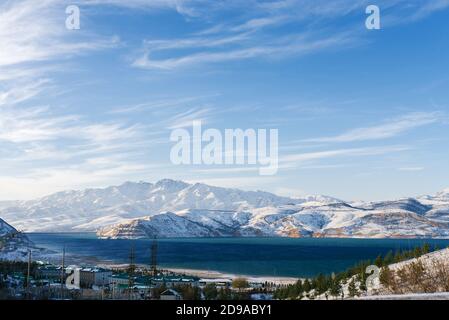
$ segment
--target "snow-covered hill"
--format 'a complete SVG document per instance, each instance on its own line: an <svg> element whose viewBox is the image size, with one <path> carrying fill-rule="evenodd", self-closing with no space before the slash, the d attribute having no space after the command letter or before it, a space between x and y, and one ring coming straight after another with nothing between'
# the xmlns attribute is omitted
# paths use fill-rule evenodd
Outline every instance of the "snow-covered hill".
<svg viewBox="0 0 449 320"><path fill-rule="evenodd" d="M29 249L34 250L32 251L38 250L28 238L23 234L19 232L13 227L9 224L4 221L5 220L0 219L0 260L24 260L27 258Z"/></svg>
<svg viewBox="0 0 449 320"><path fill-rule="evenodd" d="M423 238L449 237L449 223L432 220L426 216L414 200L400 200L395 203L391 202L385 205L374 204L363 208L355 207L345 203L306 203L273 207L258 208L244 211L186 210L175 212L161 213L155 216L150 216L106 227L98 231L98 236L107 238L134 237L168 237L254 236L311 237L337 237L382 238L421 237ZM173 225L180 229L179 233L173 232ZM167 220L173 221L168 224Z"/></svg>
<svg viewBox="0 0 449 320"><path fill-rule="evenodd" d="M384 295L397 294L386 298L400 299L403 294L426 294L446 293L440 298L445 299L449 299L449 272L449 248L445 249L436 251L421 256L417 258L412 259L389 265L388 268L390 271L390 280L382 284L380 279L376 279L368 292L368 296L382 298ZM424 299L427 297L420 297Z"/></svg>
<svg viewBox="0 0 449 320"><path fill-rule="evenodd" d="M17 202L12 206L0 210L0 217L5 218L18 228L28 231L97 231L99 236L113 238L152 237L257 236L314 237L356 237L371 238L394 237L449 237L449 192L444 191L435 195L391 201L350 203L324 196L312 196L299 199L288 198L261 191L246 191L216 187L198 183L194 184L170 180L162 180L156 183L128 183L107 188L60 192L38 200Z"/></svg>

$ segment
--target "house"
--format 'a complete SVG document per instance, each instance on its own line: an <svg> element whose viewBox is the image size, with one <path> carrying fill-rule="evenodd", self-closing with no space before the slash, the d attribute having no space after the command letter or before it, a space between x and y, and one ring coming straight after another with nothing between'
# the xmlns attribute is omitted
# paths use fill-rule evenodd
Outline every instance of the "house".
<svg viewBox="0 0 449 320"><path fill-rule="evenodd" d="M164 291L160 294L160 300L181 300L182 298L180 294L176 291L172 289L168 289Z"/></svg>

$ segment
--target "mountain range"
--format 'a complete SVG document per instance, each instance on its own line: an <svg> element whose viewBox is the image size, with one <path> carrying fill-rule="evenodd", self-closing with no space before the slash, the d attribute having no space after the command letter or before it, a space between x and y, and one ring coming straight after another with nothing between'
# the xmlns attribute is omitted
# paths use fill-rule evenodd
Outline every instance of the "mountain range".
<svg viewBox="0 0 449 320"><path fill-rule="evenodd" d="M121 185L102 188L59 192L37 200L6 202L0 203L0 217L4 219L19 229L30 232L68 232L95 231L100 238L180 237L268 236L299 237L355 237L366 238L419 237L449 238L449 188L437 194L389 201L367 202L349 202L326 196L310 196L299 198L282 197L271 193L260 191L245 191L211 186L199 183L191 184L184 182L165 179L155 183L139 182L127 182Z"/></svg>

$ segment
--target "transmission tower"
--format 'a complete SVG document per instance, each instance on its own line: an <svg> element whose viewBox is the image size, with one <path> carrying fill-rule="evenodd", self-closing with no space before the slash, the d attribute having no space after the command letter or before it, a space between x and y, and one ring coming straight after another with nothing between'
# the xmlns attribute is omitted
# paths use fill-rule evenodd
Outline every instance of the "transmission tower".
<svg viewBox="0 0 449 320"><path fill-rule="evenodd" d="M156 235L153 239L153 241L151 247L151 272L154 278L155 277L157 276L157 252L158 246L157 239Z"/></svg>
<svg viewBox="0 0 449 320"><path fill-rule="evenodd" d="M60 292L61 298L63 301L64 297L64 291L65 273L65 258L66 248L64 244L63 248L62 257L61 274L61 279Z"/></svg>
<svg viewBox="0 0 449 320"><path fill-rule="evenodd" d="M131 246L129 258L130 262L128 269L128 289L129 299L131 299L131 295L132 289L134 286L134 277L136 268L135 263L135 253L134 246Z"/></svg>

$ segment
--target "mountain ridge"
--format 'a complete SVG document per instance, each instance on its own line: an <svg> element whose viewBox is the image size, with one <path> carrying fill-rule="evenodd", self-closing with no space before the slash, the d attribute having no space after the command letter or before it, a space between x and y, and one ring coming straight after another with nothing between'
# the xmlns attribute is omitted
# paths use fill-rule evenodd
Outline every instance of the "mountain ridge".
<svg viewBox="0 0 449 320"><path fill-rule="evenodd" d="M326 196L307 196L303 198L289 198L262 191L245 191L234 188L223 188L200 183L188 183L181 181L165 179L153 183L145 182L126 182L120 185L103 188L92 188L59 192L36 200L12 202L13 206L0 209L0 217L5 218L18 228L28 231L50 232L69 231L96 231L100 237L205 236L277 236L302 237L449 237L449 193L444 190L436 194L395 200L367 202L349 202ZM168 220L179 227L178 232L164 228Z"/></svg>

